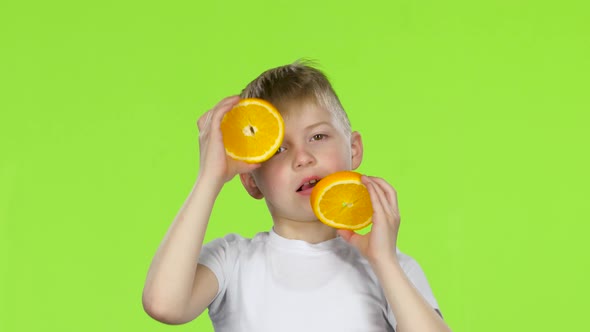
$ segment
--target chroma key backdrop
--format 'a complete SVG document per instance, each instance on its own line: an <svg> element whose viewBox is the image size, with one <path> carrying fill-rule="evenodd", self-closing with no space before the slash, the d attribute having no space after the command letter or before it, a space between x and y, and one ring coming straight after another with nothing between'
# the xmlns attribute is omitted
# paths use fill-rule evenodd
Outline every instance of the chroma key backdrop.
<svg viewBox="0 0 590 332"><path fill-rule="evenodd" d="M0 331L213 331L207 313L182 326L168 326L151 319L142 309L141 296L149 264L167 230L193 186L199 168L197 118L224 97L236 94L262 71L303 58L314 59L331 80L354 126L362 135L365 153L359 172L387 179L397 190L402 221L397 245L421 264L447 322L454 331L522 331L583 330L587 325L589 221L590 6L587 1L500 0L478 1L283 1L55 1L3 1L0 13ZM249 236L273 227L264 202L251 199L235 178L220 192L205 239L209 241L231 232Z"/></svg>

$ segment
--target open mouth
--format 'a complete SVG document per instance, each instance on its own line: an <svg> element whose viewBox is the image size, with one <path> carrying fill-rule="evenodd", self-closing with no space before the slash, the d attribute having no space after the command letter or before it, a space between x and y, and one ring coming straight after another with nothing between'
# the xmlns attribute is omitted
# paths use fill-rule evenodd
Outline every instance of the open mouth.
<svg viewBox="0 0 590 332"><path fill-rule="evenodd" d="M296 191L297 192L299 192L307 190L313 188L320 180L319 178L316 178L312 179L303 183Z"/></svg>

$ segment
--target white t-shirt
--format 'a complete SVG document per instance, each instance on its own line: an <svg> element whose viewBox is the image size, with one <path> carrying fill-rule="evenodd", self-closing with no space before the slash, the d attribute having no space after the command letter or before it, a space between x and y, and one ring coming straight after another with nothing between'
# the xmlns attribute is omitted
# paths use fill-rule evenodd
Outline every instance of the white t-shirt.
<svg viewBox="0 0 590 332"><path fill-rule="evenodd" d="M393 331L396 321L375 275L367 260L353 247L340 237L317 244L283 238L272 231L258 234L251 240L232 233L203 246L199 262L211 269L218 279L219 287L218 293L209 306L209 314L216 332L267 332L360 331L364 332L379 331ZM397 250L398 259L405 273L428 302L437 310L438 306L422 270L416 261Z"/></svg>

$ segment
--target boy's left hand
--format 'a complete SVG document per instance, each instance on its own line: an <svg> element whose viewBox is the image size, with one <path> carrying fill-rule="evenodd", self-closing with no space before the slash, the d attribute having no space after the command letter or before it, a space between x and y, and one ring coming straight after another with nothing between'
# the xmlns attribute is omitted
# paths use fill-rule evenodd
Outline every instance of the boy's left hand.
<svg viewBox="0 0 590 332"><path fill-rule="evenodd" d="M373 214L371 231L364 235L348 230L338 230L338 234L360 251L362 255L366 257L372 265L378 265L393 261L397 263L396 246L397 238L400 222L400 218L397 200L397 194L394 188L383 179L375 177L370 177L363 175L361 179L367 188L370 195L373 210Z"/></svg>

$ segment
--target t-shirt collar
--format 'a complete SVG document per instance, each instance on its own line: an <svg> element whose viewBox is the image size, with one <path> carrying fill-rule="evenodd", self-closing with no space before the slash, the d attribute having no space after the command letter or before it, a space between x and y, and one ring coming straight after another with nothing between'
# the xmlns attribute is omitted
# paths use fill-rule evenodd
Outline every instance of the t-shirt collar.
<svg viewBox="0 0 590 332"><path fill-rule="evenodd" d="M335 249L339 248L344 244L345 246L346 242L342 238L338 236L335 238L331 239L318 243L313 244L302 240L298 240L290 239L283 237L275 232L274 228L272 228L269 233L270 241L272 244L285 249L291 249L302 250L310 252L317 251L315 252L327 251L331 251Z"/></svg>

